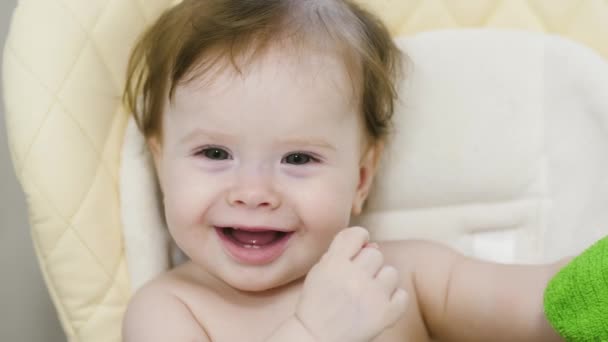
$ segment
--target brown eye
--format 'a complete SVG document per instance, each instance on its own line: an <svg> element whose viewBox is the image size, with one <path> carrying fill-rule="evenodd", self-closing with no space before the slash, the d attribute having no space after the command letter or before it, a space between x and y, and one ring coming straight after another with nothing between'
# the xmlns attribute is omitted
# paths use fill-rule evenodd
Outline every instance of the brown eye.
<svg viewBox="0 0 608 342"><path fill-rule="evenodd" d="M229 153L223 149L219 148L208 148L201 150L198 154L202 155L207 158L213 160L222 160L229 159L230 157Z"/></svg>
<svg viewBox="0 0 608 342"><path fill-rule="evenodd" d="M289 155L288 155L284 158L284 162L288 164L299 165L307 164L308 163L315 160L314 159L314 158L307 154L303 153L294 153Z"/></svg>

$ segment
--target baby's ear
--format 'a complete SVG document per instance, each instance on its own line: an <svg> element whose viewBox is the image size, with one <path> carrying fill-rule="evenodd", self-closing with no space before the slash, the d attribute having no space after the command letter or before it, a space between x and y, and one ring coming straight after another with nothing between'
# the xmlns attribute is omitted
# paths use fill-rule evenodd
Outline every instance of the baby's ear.
<svg viewBox="0 0 608 342"><path fill-rule="evenodd" d="M353 200L353 204L351 214L355 216L361 214L365 200L366 200L372 185L375 174L377 171L384 148L384 142L377 142L376 144L370 145L361 160L359 168L359 182L356 191L355 197Z"/></svg>

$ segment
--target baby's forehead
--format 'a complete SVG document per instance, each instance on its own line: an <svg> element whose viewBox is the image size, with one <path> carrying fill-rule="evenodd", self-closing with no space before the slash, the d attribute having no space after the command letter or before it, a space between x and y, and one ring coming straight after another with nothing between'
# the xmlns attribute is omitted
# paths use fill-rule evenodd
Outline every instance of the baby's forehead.
<svg viewBox="0 0 608 342"><path fill-rule="evenodd" d="M258 56L254 59L246 60L241 58L235 61L229 59L217 61L211 68L201 72L195 68L185 82L180 82L174 95L174 103L184 102L199 105L209 104L223 97L232 97L235 101L253 96L258 96L260 100L289 99L300 101L331 102L351 108L356 107L358 93L356 83L358 77L354 77L344 61L336 54L312 51L305 53L296 53L292 51L276 49L270 49L262 56Z"/></svg>

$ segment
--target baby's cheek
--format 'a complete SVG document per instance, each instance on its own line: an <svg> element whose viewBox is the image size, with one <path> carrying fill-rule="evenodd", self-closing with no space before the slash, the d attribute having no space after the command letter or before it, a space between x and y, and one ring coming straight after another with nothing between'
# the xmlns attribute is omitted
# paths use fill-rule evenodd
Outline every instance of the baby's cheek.
<svg viewBox="0 0 608 342"><path fill-rule="evenodd" d="M165 175L165 203L166 209L171 209L172 212L177 213L181 216L188 215L192 215L192 211L198 210L200 211L205 204L202 197L211 192L213 187L218 182L210 182L205 175L189 163L181 162L175 162L167 171Z"/></svg>
<svg viewBox="0 0 608 342"><path fill-rule="evenodd" d="M191 226L197 223L201 219L201 215L205 209L205 202L203 198L201 198L203 191L198 190L194 184L189 184L185 182L177 182L166 188L164 196L164 205L167 222L170 226L175 225L182 227L187 226Z"/></svg>
<svg viewBox="0 0 608 342"><path fill-rule="evenodd" d="M329 234L334 234L338 231L347 227L350 219L350 212L352 203L352 199L350 193L343 189L333 189L325 187L320 187L316 195L312 196L301 205L306 206L307 226L316 229L321 229L325 231Z"/></svg>
<svg viewBox="0 0 608 342"><path fill-rule="evenodd" d="M172 194L166 194L164 202L165 214L167 222L170 226L176 225L183 226L193 219L190 218L194 216L192 212L191 203L186 200L182 197L171 196Z"/></svg>

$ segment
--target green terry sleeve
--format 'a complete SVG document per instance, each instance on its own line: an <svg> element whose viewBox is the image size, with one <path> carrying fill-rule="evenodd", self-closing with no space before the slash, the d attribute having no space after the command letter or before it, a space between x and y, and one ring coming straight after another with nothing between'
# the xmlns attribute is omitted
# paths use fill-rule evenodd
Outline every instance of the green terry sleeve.
<svg viewBox="0 0 608 342"><path fill-rule="evenodd" d="M567 341L608 341L608 237L604 237L575 258L554 276L547 286L544 295L544 308L546 317L555 330Z"/></svg>

